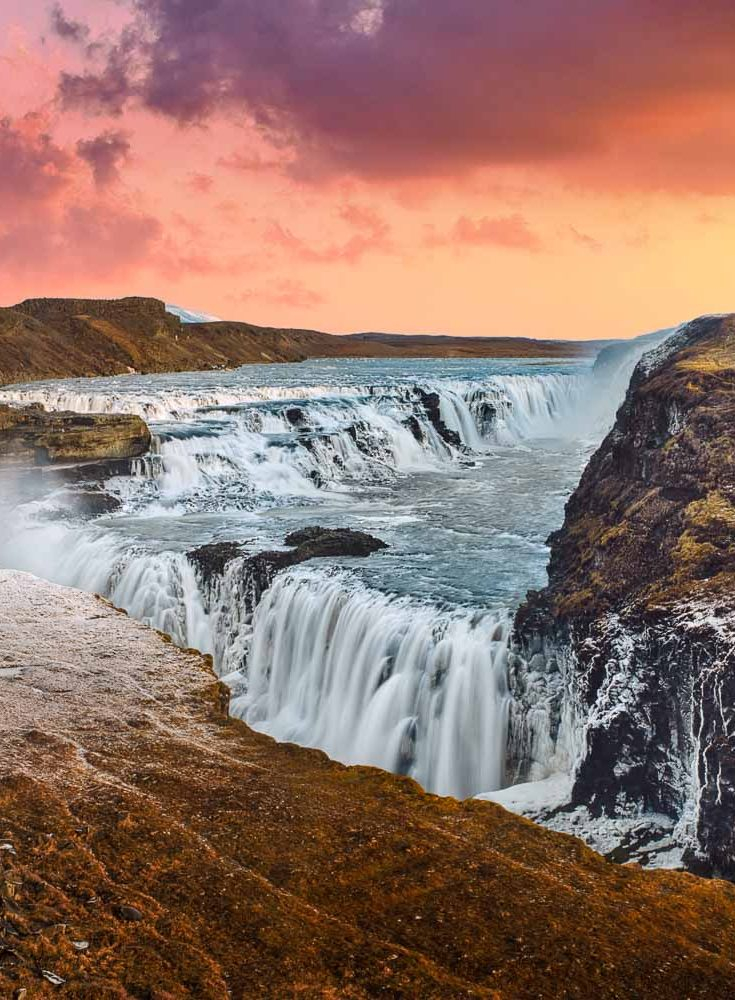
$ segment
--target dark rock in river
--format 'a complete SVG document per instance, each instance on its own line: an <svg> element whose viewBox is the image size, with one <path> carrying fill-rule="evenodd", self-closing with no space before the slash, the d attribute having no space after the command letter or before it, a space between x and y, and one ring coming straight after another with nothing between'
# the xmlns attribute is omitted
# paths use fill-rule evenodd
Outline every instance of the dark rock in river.
<svg viewBox="0 0 735 1000"><path fill-rule="evenodd" d="M429 392L417 387L417 392L420 400L429 420L439 435L446 443L455 448L462 449L462 442L458 434L449 428L441 417L440 398L437 392Z"/></svg>
<svg viewBox="0 0 735 1000"><path fill-rule="evenodd" d="M416 416L415 415L411 415L403 421L403 425L409 430L416 441L420 444L424 442L424 435L423 430Z"/></svg>
<svg viewBox="0 0 735 1000"><path fill-rule="evenodd" d="M351 529L335 529L313 526L293 532L285 538L284 545L297 548L298 561L325 556L340 556L365 557L375 552L388 547L385 542L367 533Z"/></svg>
<svg viewBox="0 0 735 1000"><path fill-rule="evenodd" d="M211 582L212 578L223 574L228 563L244 554L244 543L227 541L202 546L188 553L188 559L194 566L205 583Z"/></svg>
<svg viewBox="0 0 735 1000"><path fill-rule="evenodd" d="M367 533L351 529L335 529L313 526L292 532L285 539L286 550L269 550L245 557L243 561L243 578L246 583L244 599L249 611L254 609L263 594L271 585L277 573L282 570L314 558L336 557L352 557L363 558L388 547L385 542ZM188 553L188 558L192 562L205 585L210 586L215 578L222 575L230 561L245 555L243 543L223 542L203 546Z"/></svg>
<svg viewBox="0 0 735 1000"><path fill-rule="evenodd" d="M114 513L121 509L122 503L119 498L101 489L91 486L86 489L81 489L68 492L64 498L74 513L82 516L95 517Z"/></svg>
<svg viewBox="0 0 735 1000"><path fill-rule="evenodd" d="M305 424L305 418L303 410L298 407L289 407L285 412L286 419L291 426L298 427L303 427Z"/></svg>

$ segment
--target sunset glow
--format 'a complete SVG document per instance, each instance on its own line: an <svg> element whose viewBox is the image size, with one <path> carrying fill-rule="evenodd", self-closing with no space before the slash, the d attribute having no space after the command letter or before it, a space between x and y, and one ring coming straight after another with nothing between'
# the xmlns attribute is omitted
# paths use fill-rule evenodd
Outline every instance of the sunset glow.
<svg viewBox="0 0 735 1000"><path fill-rule="evenodd" d="M735 214L734 5L717 0L702 7L651 0L603 0L599 3L490 0L141 0L5 1L0 19L0 301L7 305L28 296L151 295L223 317L333 331L373 330L573 338L625 337L734 305L730 262Z"/></svg>

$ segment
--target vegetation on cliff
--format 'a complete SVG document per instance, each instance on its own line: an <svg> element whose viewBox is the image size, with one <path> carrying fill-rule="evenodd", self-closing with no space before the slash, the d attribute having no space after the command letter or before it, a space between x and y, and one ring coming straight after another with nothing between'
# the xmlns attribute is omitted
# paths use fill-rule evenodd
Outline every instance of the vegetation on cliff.
<svg viewBox="0 0 735 1000"><path fill-rule="evenodd" d="M552 536L549 587L542 596L555 617L597 616L624 603L638 602L651 609L696 596L735 595L735 317L707 317L687 325L665 350L671 353L658 362L654 356L639 366L613 429L586 468L579 486L568 503L564 528Z"/></svg>

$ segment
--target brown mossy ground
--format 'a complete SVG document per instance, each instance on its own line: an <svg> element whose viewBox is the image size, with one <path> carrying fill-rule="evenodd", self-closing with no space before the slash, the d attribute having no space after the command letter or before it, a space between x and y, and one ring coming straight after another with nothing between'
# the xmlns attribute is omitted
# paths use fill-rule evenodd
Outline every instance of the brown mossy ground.
<svg viewBox="0 0 735 1000"><path fill-rule="evenodd" d="M577 840L544 830L489 803L443 799L425 794L413 781L366 768L344 768L319 752L278 744L225 717L226 697L203 658L180 650L96 600L15 574L0 574L0 669L21 669L21 675L0 683L0 843L13 847L0 853L0 997L28 988L28 1000L38 997L111 998L447 998L711 998L728 996L735 974L735 886L681 874L648 872L607 863ZM64 653L63 636L71 621L76 638L73 650ZM65 980L55 986L44 974Z"/></svg>
<svg viewBox="0 0 735 1000"><path fill-rule="evenodd" d="M542 599L554 616L569 619L595 617L608 610L635 602L649 611L694 598L731 598L735 591L735 317L698 320L688 343L651 373L637 375L613 430L590 462L568 506L563 529L552 537L550 584Z"/></svg>

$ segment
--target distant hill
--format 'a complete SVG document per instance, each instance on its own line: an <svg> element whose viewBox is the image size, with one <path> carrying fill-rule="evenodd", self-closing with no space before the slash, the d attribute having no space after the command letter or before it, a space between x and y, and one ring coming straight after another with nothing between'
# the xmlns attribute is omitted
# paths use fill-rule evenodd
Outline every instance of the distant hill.
<svg viewBox="0 0 735 1000"><path fill-rule="evenodd" d="M231 321L182 322L181 314L193 315L177 307L177 316L161 301L151 298L132 297L113 300L31 298L9 308L0 308L0 384L42 379L122 374L134 371L145 373L230 368L251 363L293 362L322 357L560 357L591 355L599 344L512 338L468 338L441 336L408 336L373 333L339 336L309 330L272 328Z"/></svg>

